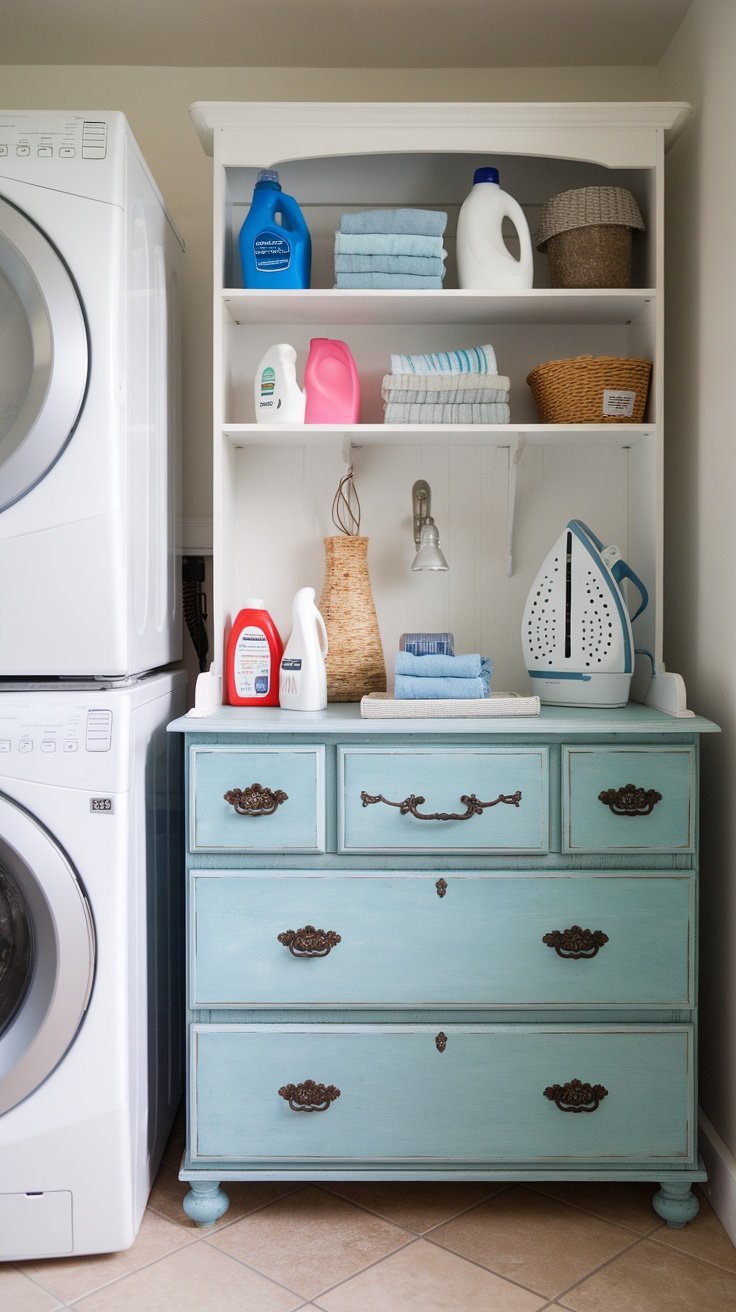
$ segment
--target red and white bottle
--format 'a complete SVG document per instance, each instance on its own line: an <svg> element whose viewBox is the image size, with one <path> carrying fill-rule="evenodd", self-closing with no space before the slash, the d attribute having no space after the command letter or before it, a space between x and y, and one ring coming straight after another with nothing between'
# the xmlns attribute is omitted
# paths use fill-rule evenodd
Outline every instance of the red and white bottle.
<svg viewBox="0 0 736 1312"><path fill-rule="evenodd" d="M239 706L279 706L279 669L284 645L262 598L255 598L247 600L237 615L228 640L226 660L226 692L228 704Z"/></svg>

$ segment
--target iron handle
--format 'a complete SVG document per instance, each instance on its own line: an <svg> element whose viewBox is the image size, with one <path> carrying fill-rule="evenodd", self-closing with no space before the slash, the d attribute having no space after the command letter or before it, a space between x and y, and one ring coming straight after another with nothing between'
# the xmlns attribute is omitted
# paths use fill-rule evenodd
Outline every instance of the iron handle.
<svg viewBox="0 0 736 1312"><path fill-rule="evenodd" d="M288 1102L290 1109L296 1112L315 1112L328 1110L332 1102L341 1096L341 1091L333 1085L326 1085L307 1079L299 1084L287 1084L278 1090L279 1095Z"/></svg>
<svg viewBox="0 0 736 1312"><path fill-rule="evenodd" d="M630 783L616 789L612 788L599 793L598 800L609 808L614 815L623 816L645 816L651 814L656 804L662 800L662 795L655 789L644 789Z"/></svg>
<svg viewBox="0 0 736 1312"><path fill-rule="evenodd" d="M402 801L392 801L381 795L371 795L362 790L361 797L363 807L380 803L399 809L402 815L409 814L419 820L436 820L440 821L469 820L475 815L482 815L484 810L500 804L512 805L518 808L522 797L520 790L510 795L500 794L497 798L487 802L481 802L474 794L461 796L460 801L466 808L464 813L441 813L421 814L417 808L426 801L425 797L418 795L410 795Z"/></svg>
<svg viewBox="0 0 736 1312"><path fill-rule="evenodd" d="M331 949L341 942L341 936L332 930L326 931L316 928L310 924L295 931L291 930L285 931L278 935L278 941L288 948L291 954L296 957L316 957L320 958L329 955Z"/></svg>
<svg viewBox="0 0 736 1312"><path fill-rule="evenodd" d="M601 947L609 941L607 936L603 931L584 929L578 925L574 925L562 931L556 930L543 935L542 942L555 950L557 955L565 959L590 959L596 955Z"/></svg>
<svg viewBox="0 0 736 1312"><path fill-rule="evenodd" d="M544 1089L544 1096L554 1102L560 1111L578 1113L585 1112L590 1113L598 1109L601 1101L608 1095L608 1090L600 1084L593 1085L574 1079L563 1085L555 1084Z"/></svg>
<svg viewBox="0 0 736 1312"><path fill-rule="evenodd" d="M249 817L266 816L274 814L280 805L288 800L288 795L282 790L272 790L256 782L243 790L237 788L230 790L224 794L224 800L230 804L238 815Z"/></svg>

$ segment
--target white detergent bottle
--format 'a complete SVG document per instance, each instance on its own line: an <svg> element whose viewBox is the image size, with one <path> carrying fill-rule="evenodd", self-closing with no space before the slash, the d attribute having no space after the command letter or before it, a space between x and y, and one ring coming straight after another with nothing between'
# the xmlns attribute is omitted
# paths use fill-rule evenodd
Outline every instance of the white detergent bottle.
<svg viewBox="0 0 736 1312"><path fill-rule="evenodd" d="M308 711L323 710L327 705L327 689L325 659L328 651L327 633L323 619L315 603L315 589L310 587L303 587L296 593L293 603L293 626L280 664L279 698L280 706L285 709Z"/></svg>
<svg viewBox="0 0 736 1312"><path fill-rule="evenodd" d="M476 169L472 189L462 205L458 216L456 249L459 287L463 289L492 290L515 288L531 288L533 284L533 252L528 224L519 203L500 188L498 170L492 167ZM521 252L518 259L507 249L501 228L506 217L512 222L518 235Z"/></svg>
<svg viewBox="0 0 736 1312"><path fill-rule="evenodd" d="M305 396L296 382L296 351L291 345L283 343L270 347L256 370L254 394L256 421L262 423L304 424L305 415Z"/></svg>

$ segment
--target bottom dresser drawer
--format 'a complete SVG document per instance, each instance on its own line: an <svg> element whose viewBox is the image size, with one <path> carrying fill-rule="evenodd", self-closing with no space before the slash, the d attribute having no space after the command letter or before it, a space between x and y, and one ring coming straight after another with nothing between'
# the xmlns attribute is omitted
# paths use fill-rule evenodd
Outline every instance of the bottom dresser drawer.
<svg viewBox="0 0 736 1312"><path fill-rule="evenodd" d="M194 1162L332 1159L364 1161L584 1162L685 1161L694 1153L692 1030L687 1026L438 1025L415 1024L255 1025L193 1025L190 1151Z"/></svg>

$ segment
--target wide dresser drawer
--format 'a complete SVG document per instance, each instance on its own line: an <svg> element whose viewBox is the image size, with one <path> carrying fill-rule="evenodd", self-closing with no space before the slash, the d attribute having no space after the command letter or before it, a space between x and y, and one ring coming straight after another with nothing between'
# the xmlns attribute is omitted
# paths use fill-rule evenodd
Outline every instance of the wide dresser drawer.
<svg viewBox="0 0 736 1312"><path fill-rule="evenodd" d="M324 746L266 747L195 746L190 748L189 765L190 817L190 848L193 852L296 853L321 853L325 846Z"/></svg>
<svg viewBox="0 0 736 1312"><path fill-rule="evenodd" d="M689 746L671 747L650 746L618 748L591 746L562 747L563 852L637 851L690 852L695 850L696 778L695 748Z"/></svg>
<svg viewBox="0 0 736 1312"><path fill-rule="evenodd" d="M541 853L548 849L548 756L546 748L397 748L390 750L345 747L338 750L340 784L339 801L339 850L346 852L500 852Z"/></svg>
<svg viewBox="0 0 736 1312"><path fill-rule="evenodd" d="M198 1025L192 1026L190 1136L192 1161L239 1162L289 1159L293 1163L319 1160L571 1163L682 1162L692 1160L694 1136L692 1034L690 1026L618 1026L604 1027L342 1024L338 1025Z"/></svg>
<svg viewBox="0 0 736 1312"><path fill-rule="evenodd" d="M497 875L480 872L360 872L351 873L198 871L192 874L191 1007L208 1008L235 1006L450 1006L467 1005L554 1006L621 1005L688 1007L693 1002L693 877L688 873Z"/></svg>

